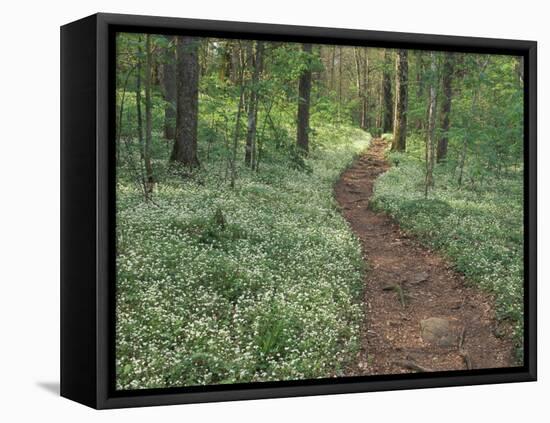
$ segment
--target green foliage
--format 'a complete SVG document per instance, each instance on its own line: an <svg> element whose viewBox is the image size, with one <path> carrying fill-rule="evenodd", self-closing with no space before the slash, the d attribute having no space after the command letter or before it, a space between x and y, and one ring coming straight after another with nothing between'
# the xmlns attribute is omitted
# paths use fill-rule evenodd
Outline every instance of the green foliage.
<svg viewBox="0 0 550 423"><path fill-rule="evenodd" d="M241 168L239 183L234 191L220 182L213 169L224 169L223 155L212 154L208 170L200 169L189 179L173 177L157 188L154 205L142 203L138 188L129 180L119 179L117 194L117 388L128 389L329 377L342 371L358 349L359 326L362 316L361 301L363 265L359 243L337 210L332 195L332 184L358 151L366 147L369 138L363 131L326 125L318 130L315 148L304 162L310 172L291 168L289 158L266 161L260 173Z"/></svg>
<svg viewBox="0 0 550 423"><path fill-rule="evenodd" d="M440 127L436 128L437 138L447 134L449 141L449 151L446 161L455 167L461 165L463 150L470 175L477 181L487 175L492 175L508 177L521 168L523 151L523 83L519 81L515 69L519 58L510 56L466 54L454 54L454 71L452 77L452 102L449 133L444 134ZM415 130L418 137L425 138L425 123L419 128L415 128L418 122L423 122L426 117L428 88L426 81L422 81L423 90L421 96L417 87L409 91L409 131ZM424 143L417 142L409 151L419 158L424 156ZM421 78L429 78L429 72L420 70L418 63L414 68Z"/></svg>

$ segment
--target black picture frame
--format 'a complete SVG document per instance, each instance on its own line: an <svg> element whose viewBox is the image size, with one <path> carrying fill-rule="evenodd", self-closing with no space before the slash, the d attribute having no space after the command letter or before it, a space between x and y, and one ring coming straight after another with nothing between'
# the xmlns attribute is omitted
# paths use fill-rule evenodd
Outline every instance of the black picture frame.
<svg viewBox="0 0 550 423"><path fill-rule="evenodd" d="M111 14L98 13L61 27L61 396L98 409L298 396L531 381L537 380L536 317L536 232L537 43L533 41L525 41L280 25ZM525 310L524 363L523 367L397 375L371 376L284 382L272 382L216 386L118 391L114 390L114 241L114 155L109 140L114 128L114 34L119 31L167 34L191 34L208 36L351 45L518 55L524 57L525 71L524 141L525 179L524 191L525 221L525 287L524 294Z"/></svg>

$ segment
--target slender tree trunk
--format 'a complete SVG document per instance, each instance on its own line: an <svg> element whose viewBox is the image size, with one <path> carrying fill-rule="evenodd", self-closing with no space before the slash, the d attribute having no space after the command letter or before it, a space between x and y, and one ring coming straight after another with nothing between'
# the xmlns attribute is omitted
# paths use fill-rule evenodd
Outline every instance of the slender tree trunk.
<svg viewBox="0 0 550 423"><path fill-rule="evenodd" d="M434 186L433 172L435 161L435 129L437 105L437 93L436 80L437 82L436 74L437 70L436 61L436 56L434 52L431 52L430 77L429 103L428 124L428 128L426 142L426 166L425 189L425 197L428 197L428 190Z"/></svg>
<svg viewBox="0 0 550 423"><path fill-rule="evenodd" d="M145 137L144 161L146 173L146 187L149 193L152 193L154 183L153 170L151 160L152 132L152 62L151 39L150 34L146 34L146 51L145 84L145 113L146 119L145 126L146 130Z"/></svg>
<svg viewBox="0 0 550 423"><path fill-rule="evenodd" d="M339 122L341 118L342 100L342 68L343 56L342 58L343 51L341 45L339 48L339 53L338 58L339 56L338 79L338 120Z"/></svg>
<svg viewBox="0 0 550 423"><path fill-rule="evenodd" d="M376 123L375 125L377 129L378 136L380 135L378 132L383 130L383 122L384 108L383 85L383 76L381 73L379 78L378 95L378 102L376 118Z"/></svg>
<svg viewBox="0 0 550 423"><path fill-rule="evenodd" d="M237 151L238 145L241 116L244 103L244 75L245 61L243 57L243 52L241 47L239 50L240 61L239 59L240 67L239 85L240 87L238 107L234 132L233 137L232 156L230 164L231 165L230 172L230 186L232 189L235 187L236 177L236 169Z"/></svg>
<svg viewBox="0 0 550 423"><path fill-rule="evenodd" d="M308 64L306 69L302 73L299 80L299 94L297 120L297 146L302 152L307 154L309 150L309 122L311 83L311 77L312 77L309 57L308 59ZM309 55L312 51L312 44L303 44L303 51Z"/></svg>
<svg viewBox="0 0 550 423"><path fill-rule="evenodd" d="M136 68L136 93L135 91L136 103L137 125L138 139L140 146L140 155L143 160L144 146L143 125L142 120L142 116L141 105L142 101L141 96L141 60L142 59L138 58L138 62Z"/></svg>
<svg viewBox="0 0 550 423"><path fill-rule="evenodd" d="M364 122L364 129L367 130L370 125L368 113L369 113L369 91L370 77L369 75L370 71L370 67L367 47L363 48L364 53L364 57L363 84L362 121Z"/></svg>
<svg viewBox="0 0 550 423"><path fill-rule="evenodd" d="M353 50L354 52L354 56L356 75L356 82L357 96L359 100L359 124L362 130L363 128L364 130L363 112L362 108L363 102L362 100L363 98L362 67L361 59L359 53L359 48L355 46Z"/></svg>
<svg viewBox="0 0 550 423"><path fill-rule="evenodd" d="M354 55L356 71L356 85L359 102L359 123L361 129L366 130L367 128L367 107L368 85L368 56L361 57L361 51L366 49L365 48L361 49L355 46L354 51Z"/></svg>
<svg viewBox="0 0 550 423"><path fill-rule="evenodd" d="M149 192L147 188L147 182L144 170L143 170L145 159L145 146L142 115L141 105L142 101L141 92L141 72L142 68L141 55L142 51L141 42L141 37L138 38L138 55L136 69L136 103L137 125L140 159L140 184L143 191L145 201L149 201Z"/></svg>
<svg viewBox="0 0 550 423"><path fill-rule="evenodd" d="M407 120L408 94L408 50L402 49L398 51L396 59L396 86L395 91L396 93L394 127L392 146L392 151L406 151Z"/></svg>
<svg viewBox="0 0 550 423"><path fill-rule="evenodd" d="M382 129L384 133L392 132L393 116L393 105L391 85L390 69L392 65L391 52L387 49L385 49L384 56L383 83L384 114L383 115L383 127Z"/></svg>
<svg viewBox="0 0 550 423"><path fill-rule="evenodd" d="M169 140L174 140L175 136L177 91L176 76L176 57L174 45L169 45L165 53L164 62L161 66L161 84L165 102L164 115L164 137ZM165 36L166 39L172 44L175 36Z"/></svg>
<svg viewBox="0 0 550 423"><path fill-rule="evenodd" d="M335 72L336 49L336 46L333 46L332 49L331 61L330 86L330 90L332 91L334 90Z"/></svg>
<svg viewBox="0 0 550 423"><path fill-rule="evenodd" d="M256 51L254 57L251 57L253 69L251 81L251 86L249 98L248 118L245 157L245 164L251 168L255 168L257 151L256 144L257 117L258 113L258 92L260 79L263 63L263 52L264 46L262 41L256 41Z"/></svg>
<svg viewBox="0 0 550 423"><path fill-rule="evenodd" d="M423 103L425 100L425 83L424 79L425 75L424 56L425 53L422 51L416 51L416 82L417 86L416 93L416 98L417 102ZM416 117L415 127L418 132L422 132L426 118L427 115Z"/></svg>
<svg viewBox="0 0 550 423"><path fill-rule="evenodd" d="M199 39L195 37L185 36L177 37L177 106L176 129L176 141L172 150L171 161L178 162L190 168L199 167L199 162L197 154L198 107L199 73L198 50Z"/></svg>
<svg viewBox="0 0 550 423"><path fill-rule="evenodd" d="M453 53L446 53L445 56L443 65L442 86L442 91L443 97L441 107L441 111L440 122L441 134L438 140L437 149L437 161L438 163L444 160L447 156L449 131L450 127L450 118L452 99L452 79L454 63L454 57Z"/></svg>

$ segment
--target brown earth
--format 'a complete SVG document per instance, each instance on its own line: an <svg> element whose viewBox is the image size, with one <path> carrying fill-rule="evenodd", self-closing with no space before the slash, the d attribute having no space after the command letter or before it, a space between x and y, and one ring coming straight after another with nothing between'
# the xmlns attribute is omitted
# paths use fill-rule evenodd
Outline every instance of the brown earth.
<svg viewBox="0 0 550 423"><path fill-rule="evenodd" d="M440 255L423 246L401 230L398 224L385 214L372 211L368 206L376 178L390 167L383 157L388 144L381 139L375 139L369 149L343 174L335 188L335 196L347 221L361 242L368 269L365 280L365 317L361 338L361 349L356 362L349 370L349 375L367 375L505 367L513 367L513 344L506 332L495 319L494 302L490 295L473 286Z"/></svg>

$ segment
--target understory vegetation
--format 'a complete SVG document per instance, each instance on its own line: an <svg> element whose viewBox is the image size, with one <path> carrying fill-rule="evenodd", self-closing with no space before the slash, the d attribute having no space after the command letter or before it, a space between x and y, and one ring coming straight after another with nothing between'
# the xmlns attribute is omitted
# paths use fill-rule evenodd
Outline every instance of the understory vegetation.
<svg viewBox="0 0 550 423"><path fill-rule="evenodd" d="M363 266L359 243L337 210L331 186L356 154L368 145L369 135L359 129L324 126L318 130L312 153L305 164L311 171L289 168L289 159L270 160L258 174L243 167L239 170L239 183L236 189L221 185L211 174L224 170L224 161L212 161L208 171L199 170L186 183L177 178L168 179L154 196L156 205L144 203L136 186L119 178L118 192L117 369L117 388L129 389L311 378L337 376L357 350L359 325L362 316L361 299Z"/></svg>
<svg viewBox="0 0 550 423"><path fill-rule="evenodd" d="M495 294L498 319L509 321L513 326L518 348L518 361L521 361L523 324L523 177L522 170L512 168L498 176L487 172L481 179L472 167L465 169L464 178L466 182L459 186L457 181L458 169L452 155L447 163L437 166L434 171L434 177L437 182L426 199L424 182L425 164L422 155L423 140L413 138L408 140L410 151L406 154L397 152L389 153L388 160L394 165L376 181L372 204L373 208L387 212L399 222L402 228L414 235L427 245L444 252L456 269L474 283Z"/></svg>

